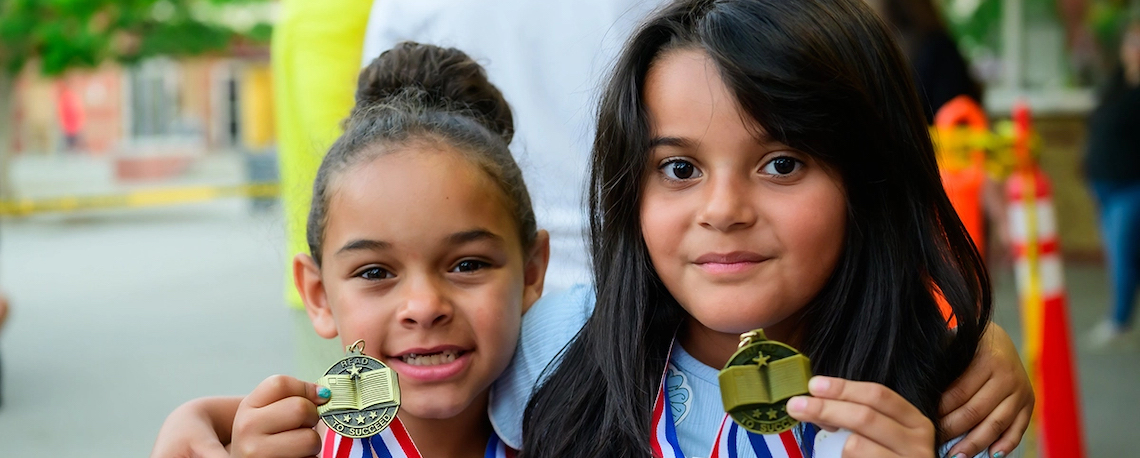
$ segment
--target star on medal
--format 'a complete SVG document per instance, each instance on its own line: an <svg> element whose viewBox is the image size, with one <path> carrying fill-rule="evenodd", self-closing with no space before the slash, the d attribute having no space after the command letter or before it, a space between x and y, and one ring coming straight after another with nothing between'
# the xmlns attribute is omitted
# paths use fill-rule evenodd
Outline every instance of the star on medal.
<svg viewBox="0 0 1140 458"><path fill-rule="evenodd" d="M317 383L330 389L331 395L328 402L317 409L322 420L330 429L343 436L353 438L365 438L381 433L396 417L400 403L400 392L396 373L381 361L363 354L364 341L360 340L347 347L345 357L334 363Z"/></svg>
<svg viewBox="0 0 1140 458"><path fill-rule="evenodd" d="M787 414L785 404L790 397L808 393L807 382L811 376L810 361L792 347L779 342L767 340L762 330L755 330L741 335L740 345L718 376L724 408L734 421L747 430L758 434L771 434L785 431L795 426L799 422Z"/></svg>

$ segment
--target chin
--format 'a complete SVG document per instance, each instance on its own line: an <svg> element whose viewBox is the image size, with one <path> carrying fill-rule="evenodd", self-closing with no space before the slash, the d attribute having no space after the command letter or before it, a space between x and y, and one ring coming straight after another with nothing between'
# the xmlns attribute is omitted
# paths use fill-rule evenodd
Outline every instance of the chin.
<svg viewBox="0 0 1140 458"><path fill-rule="evenodd" d="M709 329L720 333L737 335L760 328L766 328L772 326L773 320L769 319L753 317L742 317L739 315L721 314L710 316L694 316L703 326Z"/></svg>
<svg viewBox="0 0 1140 458"><path fill-rule="evenodd" d="M756 300L754 296L746 301L741 299L739 295L732 295L711 295L702 297L696 307L685 307L691 316L698 321L705 327L718 332L730 334L739 334L760 328L765 328L778 325L795 311L785 311L763 305L773 303L769 300Z"/></svg>
<svg viewBox="0 0 1140 458"><path fill-rule="evenodd" d="M411 402L405 401L401 403L400 409L400 413L406 413L417 418L426 419L447 419L457 416L465 410L471 403L469 402L462 402L448 397L425 395L423 396L417 396L421 400L418 402Z"/></svg>

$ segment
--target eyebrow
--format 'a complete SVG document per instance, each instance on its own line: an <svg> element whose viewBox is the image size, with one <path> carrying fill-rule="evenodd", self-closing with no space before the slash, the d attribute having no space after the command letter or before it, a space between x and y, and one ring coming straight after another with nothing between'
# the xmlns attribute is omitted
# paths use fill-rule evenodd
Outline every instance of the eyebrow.
<svg viewBox="0 0 1140 458"><path fill-rule="evenodd" d="M688 138L667 136L663 137L655 137L651 139L649 147L651 149L661 146L669 146L681 148L690 148L694 146L694 141ZM762 146L776 146L774 145L785 146L764 131L761 131L754 136L756 143Z"/></svg>
<svg viewBox="0 0 1140 458"><path fill-rule="evenodd" d="M670 146L682 148L691 147L693 142L690 139L677 137L654 137L650 142L650 149L662 146Z"/></svg>
<svg viewBox="0 0 1140 458"><path fill-rule="evenodd" d="M486 240L498 243L502 243L504 238L488 230L480 228L470 230L459 232L452 234L445 239L445 243L449 245L461 245L467 243ZM383 241L363 239L357 239L349 242L339 249L336 254L341 254L354 251L381 251L389 249L393 246L391 243Z"/></svg>
<svg viewBox="0 0 1140 458"><path fill-rule="evenodd" d="M446 242L450 245L459 245L472 242L485 240L497 243L502 243L504 238L488 230L481 228L477 228L471 230L459 232L453 234L447 237Z"/></svg>
<svg viewBox="0 0 1140 458"><path fill-rule="evenodd" d="M342 248L338 250L336 254L340 254L353 251L381 251L391 248L391 244L384 241L361 239L360 239L347 242Z"/></svg>

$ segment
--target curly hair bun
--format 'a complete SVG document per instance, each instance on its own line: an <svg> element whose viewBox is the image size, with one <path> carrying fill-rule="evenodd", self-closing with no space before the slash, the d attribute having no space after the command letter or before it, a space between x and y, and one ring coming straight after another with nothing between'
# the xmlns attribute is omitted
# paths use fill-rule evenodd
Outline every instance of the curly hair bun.
<svg viewBox="0 0 1140 458"><path fill-rule="evenodd" d="M356 94L356 111L410 97L432 109L466 112L509 144L514 134L513 117L509 106L502 94L489 80L484 69L464 52L457 49L405 41L386 51L368 65L360 74Z"/></svg>

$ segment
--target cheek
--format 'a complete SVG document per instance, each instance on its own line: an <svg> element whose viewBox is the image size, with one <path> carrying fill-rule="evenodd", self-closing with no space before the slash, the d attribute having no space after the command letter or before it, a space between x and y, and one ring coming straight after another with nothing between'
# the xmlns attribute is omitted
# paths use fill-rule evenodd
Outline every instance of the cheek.
<svg viewBox="0 0 1140 458"><path fill-rule="evenodd" d="M501 283L488 290L483 291L479 298L472 298L474 303L481 304L471 312L471 326L481 345L490 350L492 359L499 370L504 369L513 354L519 336L521 324L522 277Z"/></svg>
<svg viewBox="0 0 1140 458"><path fill-rule="evenodd" d="M521 311L517 313L489 313L482 317L476 318L477 322L473 324L479 328L475 332L480 336L478 345L485 350L487 357L486 379L483 383L488 385L500 376L509 364L517 346L521 327Z"/></svg>
<svg viewBox="0 0 1140 458"><path fill-rule="evenodd" d="M643 198L640 213L642 235L647 247L651 260L656 264L663 258L675 253L685 232L686 225L681 202L666 199L650 191L645 191Z"/></svg>
<svg viewBox="0 0 1140 458"><path fill-rule="evenodd" d="M350 343L358 339L374 340L378 338L377 334L379 330L373 323L391 323L394 306L390 303L363 288L343 287L327 291L329 303L338 332L342 339Z"/></svg>
<svg viewBox="0 0 1140 458"><path fill-rule="evenodd" d="M788 248L794 252L798 261L801 278L812 279L812 286L821 286L831 274L837 263L845 241L847 217L846 201L842 193L831 185L820 189L795 204L796 208L790 208L784 214L789 216L783 232ZM806 208L814 209L808 212L802 211Z"/></svg>

